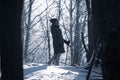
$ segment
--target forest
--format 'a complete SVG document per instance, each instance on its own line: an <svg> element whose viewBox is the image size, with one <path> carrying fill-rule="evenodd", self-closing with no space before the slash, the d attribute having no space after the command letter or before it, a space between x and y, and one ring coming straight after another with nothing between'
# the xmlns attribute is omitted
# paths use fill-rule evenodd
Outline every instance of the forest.
<svg viewBox="0 0 120 80"><path fill-rule="evenodd" d="M24 80L23 77L23 64L32 63L38 63L47 64L47 63L51 58L54 54L53 44L52 40L53 40L51 32L51 26L50 19L52 18L56 18L58 19L60 28L62 31L63 38L71 42L69 46L65 45L64 44L65 52L66 53L61 54L60 61L60 65L58 66L69 66L84 67L87 71L86 80L90 80L91 71L94 65L100 64L102 72L103 80L119 80L120 68L119 70L120 58L120 48L119 50L120 42L119 44L120 38L120 23L119 25L120 19L119 21L120 7L118 1L119 0L102 0L98 1L92 0L41 0L12 0L11 2L7 0L2 0L0 4L1 7L0 12L1 16L0 14L1 19L0 20L0 51L1 79L4 80Z"/></svg>
<svg viewBox="0 0 120 80"><path fill-rule="evenodd" d="M24 62L37 62L44 63L48 61L50 61L49 60L53 54L54 53L52 43L52 36L50 30L50 25L51 27L50 20L52 18L58 18L60 25L60 27L62 30L63 35L64 39L69 40L70 40L70 44L71 43L69 47L65 46L66 52L67 53L64 53L62 58L61 61L62 61L61 63L65 65L72 65L76 64L79 65L83 65L85 62L85 53L86 55L84 48L82 44L82 40L84 40L85 47L88 47L85 45L88 45L87 24L87 15L86 4L84 0L76 1L70 0L72 1L62 0L53 0L47 1L49 0L44 1L44 0L40 2L36 0L31 0L30 2L27 0L25 0L24 4L22 20L23 38L23 56ZM83 32L83 36L81 36L82 34ZM86 50L88 50L87 48Z"/></svg>

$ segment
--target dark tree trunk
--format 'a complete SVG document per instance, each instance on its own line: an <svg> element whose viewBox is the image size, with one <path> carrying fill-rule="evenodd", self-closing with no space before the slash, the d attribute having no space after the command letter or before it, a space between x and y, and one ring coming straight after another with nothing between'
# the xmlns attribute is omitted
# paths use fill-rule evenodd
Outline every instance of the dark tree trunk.
<svg viewBox="0 0 120 80"><path fill-rule="evenodd" d="M22 58L22 43L21 36L22 38L21 33L21 16L22 10L23 0L1 0L0 5L0 29L1 31L0 35L1 43L0 47L1 45L0 51L1 49L1 64L2 76L2 80L23 80L23 75Z"/></svg>
<svg viewBox="0 0 120 80"><path fill-rule="evenodd" d="M93 14L94 29L95 37L94 35L95 40L95 42L100 35L102 39L102 47L100 55L102 56L101 59L102 59L102 63L103 73L104 80L119 80L120 78L120 10L119 1L117 0L92 0Z"/></svg>
<svg viewBox="0 0 120 80"><path fill-rule="evenodd" d="M89 53L88 51L86 58L87 56L87 62L89 62L90 58L91 58L94 47L95 44L94 39L94 29L93 22L92 18L93 20L92 13L92 8L91 4L93 3L89 2L92 0L86 0L87 9L88 15L88 37L89 43L88 47L89 49Z"/></svg>

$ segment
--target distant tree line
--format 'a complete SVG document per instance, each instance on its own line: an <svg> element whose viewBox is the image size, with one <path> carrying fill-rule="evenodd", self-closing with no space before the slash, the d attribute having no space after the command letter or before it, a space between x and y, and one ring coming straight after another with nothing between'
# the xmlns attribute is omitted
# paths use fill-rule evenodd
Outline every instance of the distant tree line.
<svg viewBox="0 0 120 80"><path fill-rule="evenodd" d="M23 54L24 62L41 62L41 60L44 61L44 60L41 58L45 56L45 61L47 61L48 61L53 53L51 43L52 45L51 41L52 39L50 33L50 27L49 20L54 17L58 18L58 19L60 23L60 28L62 28L64 37L71 42L70 47L70 48L66 54L66 59L62 60L64 61L63 63L70 65L82 65L82 55L86 53L83 46L82 41L82 37L84 41L85 40L85 45L87 45L87 38L86 36L86 40L84 39L87 34L87 17L86 4L84 0L69 0L71 1L63 0L54 0L48 3L48 1L47 0L44 2L46 2L44 10L39 13L35 14L34 15L35 10L39 10L42 6L41 7L42 3L36 8L33 6L35 5L37 0L25 0L24 3L23 13L22 20L23 38ZM81 33L85 34L83 35L85 36L81 37ZM38 35L35 34L40 34ZM68 63L69 62L71 63Z"/></svg>

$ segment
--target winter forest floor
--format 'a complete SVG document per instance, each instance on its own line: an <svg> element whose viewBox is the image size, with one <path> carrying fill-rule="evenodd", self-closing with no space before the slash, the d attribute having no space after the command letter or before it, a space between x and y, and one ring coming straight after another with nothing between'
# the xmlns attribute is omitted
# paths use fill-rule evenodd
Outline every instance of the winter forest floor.
<svg viewBox="0 0 120 80"><path fill-rule="evenodd" d="M24 80L84 80L86 79L87 71L87 70L82 67L64 66L57 66L44 64L32 63L27 63L29 64L25 64L23 65L24 69ZM101 68L99 67L97 68L93 68L92 73L90 77L90 80L102 80Z"/></svg>

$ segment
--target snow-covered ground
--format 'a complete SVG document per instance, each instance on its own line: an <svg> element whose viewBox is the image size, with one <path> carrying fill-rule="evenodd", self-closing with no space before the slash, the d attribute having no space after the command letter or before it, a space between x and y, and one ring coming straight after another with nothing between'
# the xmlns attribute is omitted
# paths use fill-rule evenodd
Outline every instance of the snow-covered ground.
<svg viewBox="0 0 120 80"><path fill-rule="evenodd" d="M32 63L27 63L29 64L25 64L23 65L24 69L24 80L84 80L86 79L87 71L87 70L81 67L64 66L57 66L44 64ZM101 70L98 68L95 69L95 67L93 71L92 70L91 80L102 80L101 74ZM92 78L96 78L97 79L92 79Z"/></svg>

